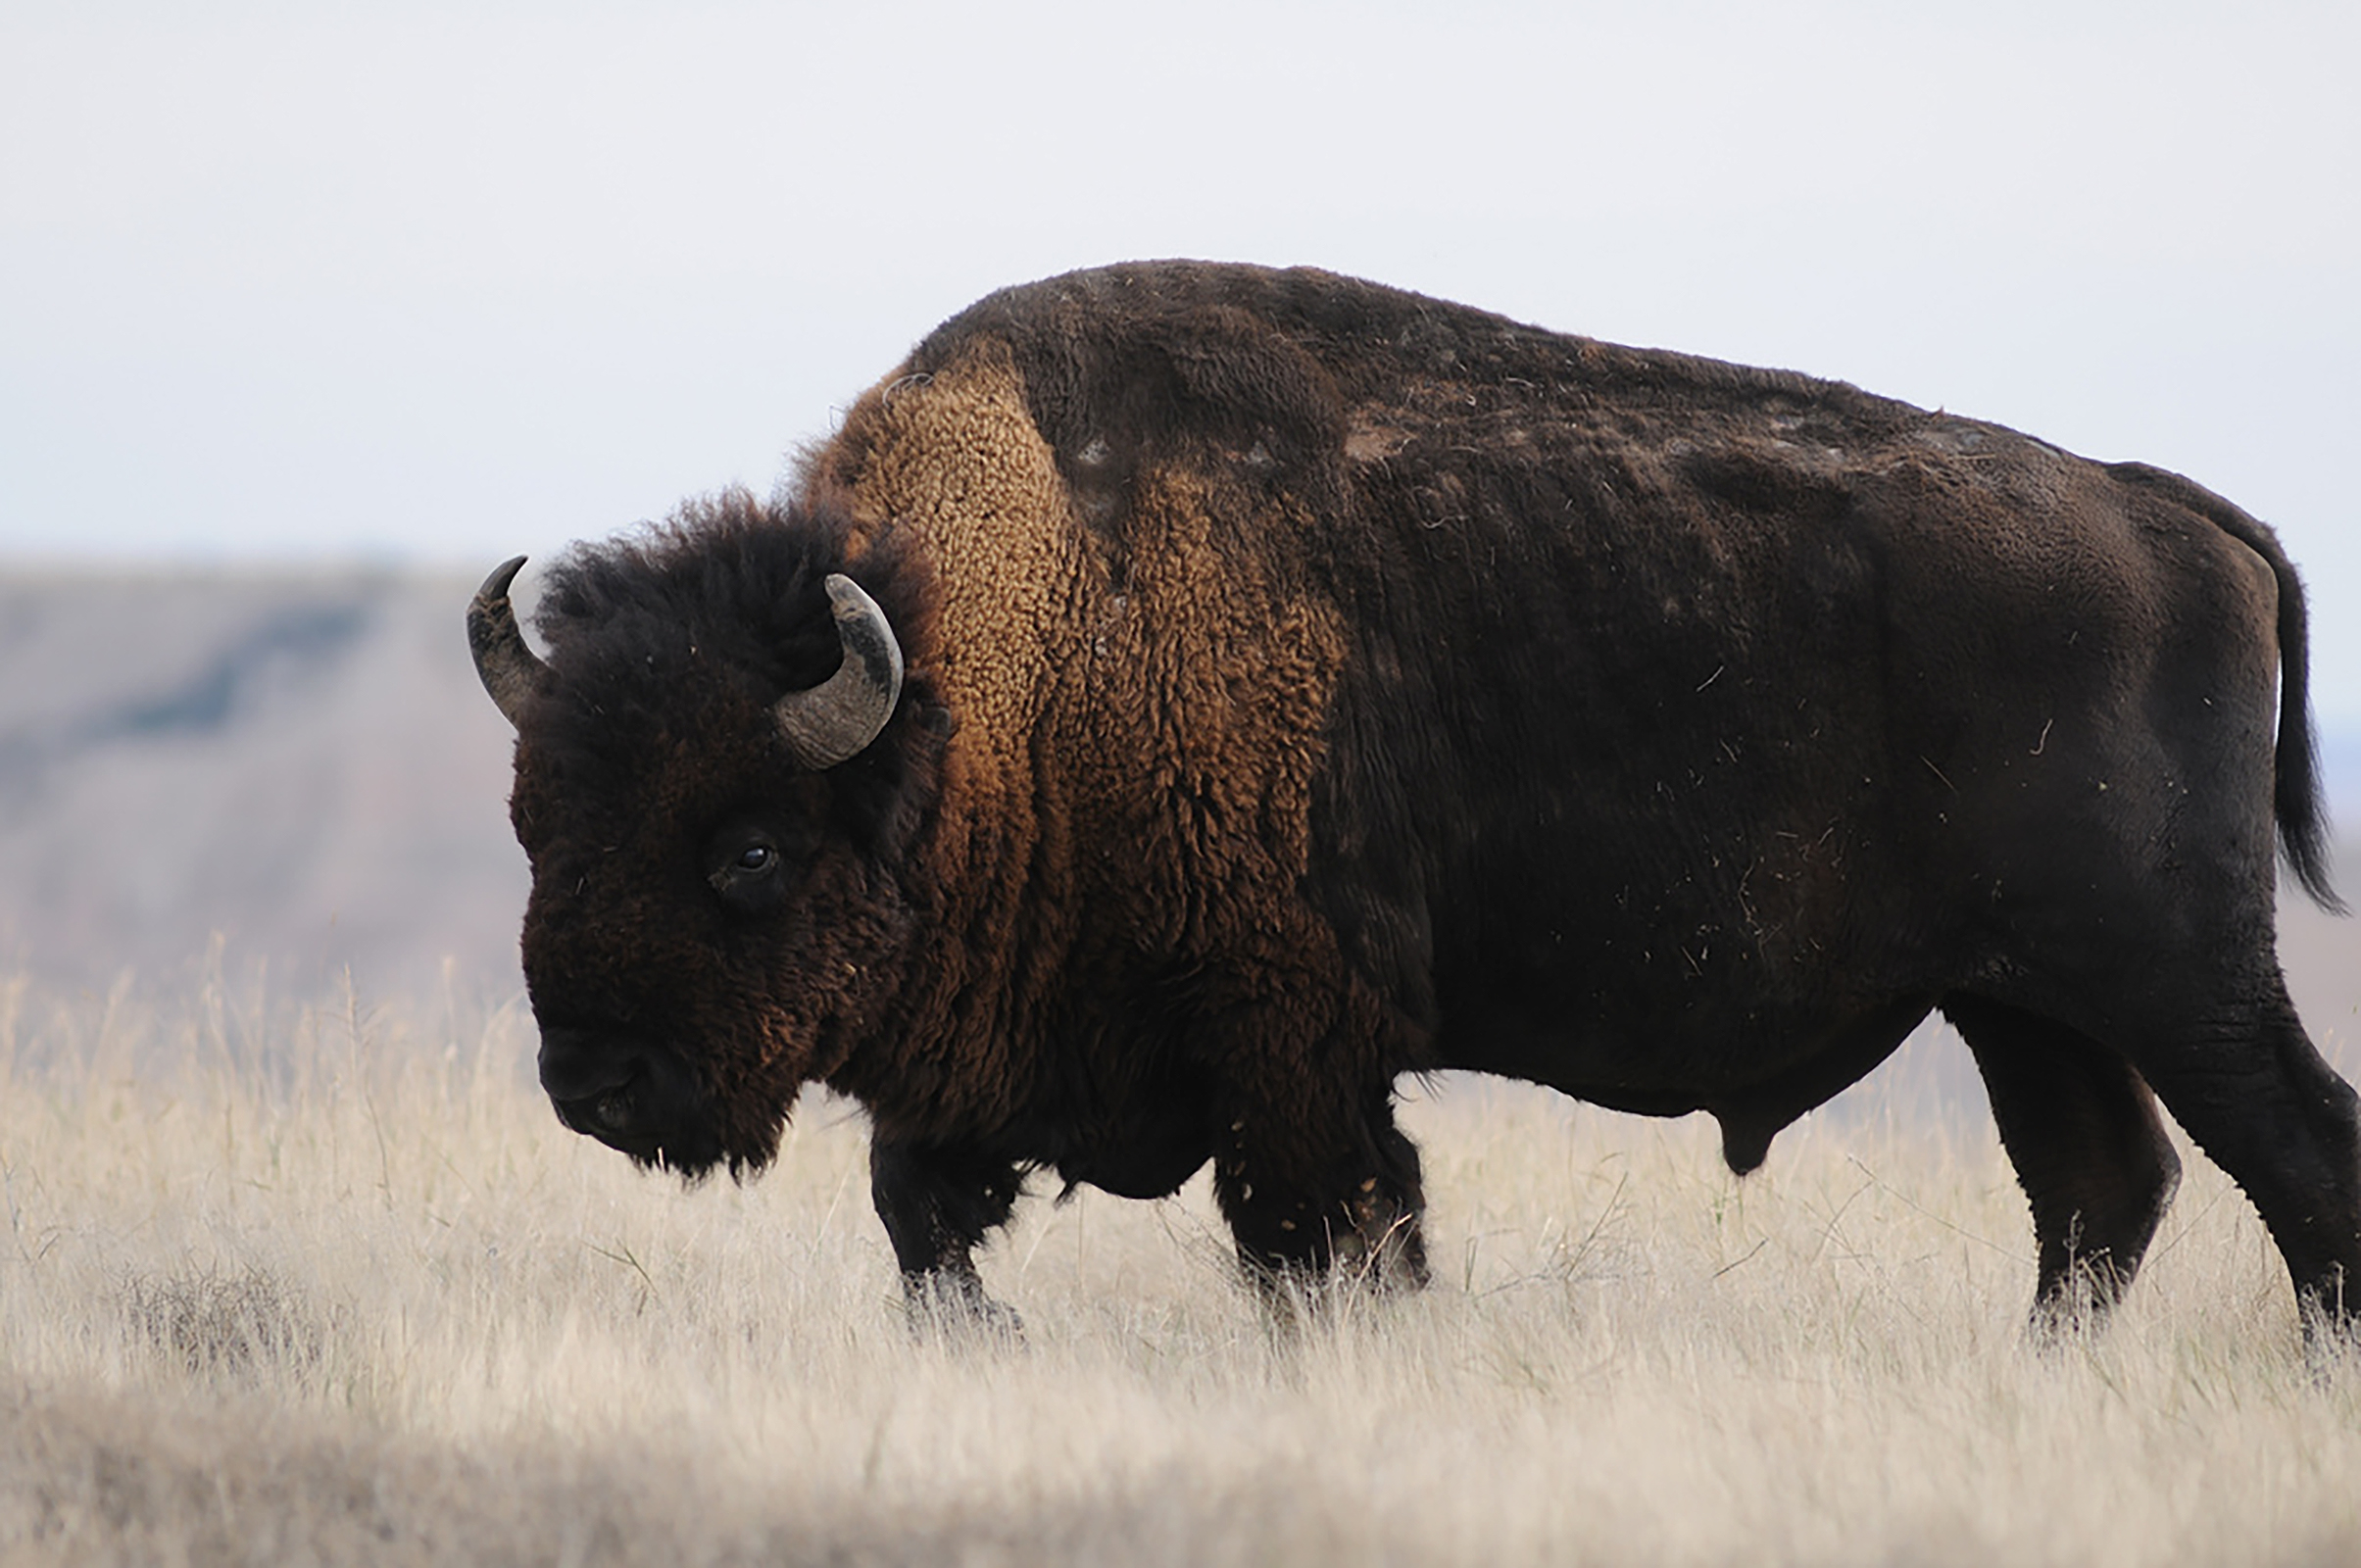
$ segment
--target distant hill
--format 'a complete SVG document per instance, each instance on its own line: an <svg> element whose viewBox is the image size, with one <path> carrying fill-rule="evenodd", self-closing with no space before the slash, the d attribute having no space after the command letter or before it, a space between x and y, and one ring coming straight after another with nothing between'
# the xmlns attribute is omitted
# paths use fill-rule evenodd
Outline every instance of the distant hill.
<svg viewBox="0 0 2361 1568"><path fill-rule="evenodd" d="M449 973L482 995L519 986L515 944L528 880L506 819L511 732L479 689L466 653L462 619L473 579L393 573L97 575L0 569L0 977L13 971L71 985L105 985L124 971L166 981L203 959L218 936L229 973L267 972L278 990L311 993L349 971L365 992L409 991ZM2307 1020L2361 1055L2361 921L2335 921L2293 899L2283 921L2283 950ZM2330 737L2327 769L2345 828L2339 885L2361 906L2361 735Z"/></svg>
<svg viewBox="0 0 2361 1568"><path fill-rule="evenodd" d="M0 571L0 965L70 983L102 984L125 969L156 977L201 959L218 935L233 971L266 968L292 990L310 989L347 969L369 988L412 987L453 964L478 986L517 985L515 945L527 875L506 822L510 733L475 682L461 627L472 581L389 573L78 575Z"/></svg>

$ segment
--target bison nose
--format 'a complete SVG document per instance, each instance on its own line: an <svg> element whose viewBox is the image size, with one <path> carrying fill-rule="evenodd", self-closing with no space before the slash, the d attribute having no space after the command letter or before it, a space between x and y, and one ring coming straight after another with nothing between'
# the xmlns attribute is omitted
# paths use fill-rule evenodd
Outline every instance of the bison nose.
<svg viewBox="0 0 2361 1568"><path fill-rule="evenodd" d="M637 1105L637 1097L632 1087L627 1086L607 1093L597 1098L590 1109L590 1117L602 1130L618 1134L630 1124Z"/></svg>
<svg viewBox="0 0 2361 1568"><path fill-rule="evenodd" d="M562 1026L545 1026L539 1054L539 1075L559 1120L569 1129L642 1159L653 1157L670 1120L660 1053L628 1035Z"/></svg>
<svg viewBox="0 0 2361 1568"><path fill-rule="evenodd" d="M625 1135L632 1127L639 1107L635 1085L627 1084L596 1095L568 1100L552 1096L552 1104L561 1121L572 1131L611 1142Z"/></svg>
<svg viewBox="0 0 2361 1568"><path fill-rule="evenodd" d="M539 1077L545 1090L556 1103L578 1103L592 1102L622 1088L640 1072L640 1052L608 1036L582 1029L545 1027L538 1056Z"/></svg>

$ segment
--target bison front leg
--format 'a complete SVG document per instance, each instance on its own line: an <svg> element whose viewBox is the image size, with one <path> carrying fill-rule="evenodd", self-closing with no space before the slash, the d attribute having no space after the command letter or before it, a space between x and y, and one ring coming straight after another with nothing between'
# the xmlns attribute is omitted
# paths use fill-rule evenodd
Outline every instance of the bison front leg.
<svg viewBox="0 0 2361 1568"><path fill-rule="evenodd" d="M1335 1281L1390 1288L1424 1286L1428 1278L1420 1222L1423 1200L1418 1152L1394 1122L1391 1084L1380 1084L1344 1102L1332 1104L1268 1097L1235 1106L1220 1137L1215 1175L1216 1198L1232 1230L1241 1261L1258 1285L1272 1291Z"/></svg>
<svg viewBox="0 0 2361 1568"><path fill-rule="evenodd" d="M1021 1189L1021 1176L1011 1163L966 1148L898 1143L877 1135L869 1146L872 1200L894 1248L903 1280L906 1305L913 1331L977 1329L1012 1337L1022 1332L1017 1312L987 1296L972 1256L991 1231L1008 1222Z"/></svg>

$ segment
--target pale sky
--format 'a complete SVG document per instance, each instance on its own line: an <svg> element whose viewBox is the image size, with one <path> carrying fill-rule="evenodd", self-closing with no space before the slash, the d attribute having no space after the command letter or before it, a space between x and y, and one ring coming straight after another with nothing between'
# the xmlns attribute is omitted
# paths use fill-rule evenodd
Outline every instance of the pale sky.
<svg viewBox="0 0 2361 1568"><path fill-rule="evenodd" d="M937 321L991 288L1089 264L1175 255L1325 266L1599 337L1805 370L2020 428L2096 458L2138 458L2188 473L2275 524L2309 577L2318 617L2316 704L2333 728L2361 729L2361 518L2342 468L2361 444L2361 6L2338 4L1182 5L861 5L0 0L0 569L29 561L397 561L474 566L618 529L731 481L767 489L788 456Z"/></svg>

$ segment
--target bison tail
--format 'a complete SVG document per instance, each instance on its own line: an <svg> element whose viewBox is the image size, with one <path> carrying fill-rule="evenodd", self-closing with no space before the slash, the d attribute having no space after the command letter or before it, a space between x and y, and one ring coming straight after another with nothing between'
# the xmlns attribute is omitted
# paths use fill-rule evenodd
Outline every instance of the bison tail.
<svg viewBox="0 0 2361 1568"><path fill-rule="evenodd" d="M2299 884L2320 906L2340 915L2348 910L2332 886L2329 861L2329 834L2317 739L2309 711L2307 613L2301 583L2275 538L2265 531L2259 541L2247 539L2270 564L2279 583L2279 635L2282 670L2274 804L2283 852Z"/></svg>
<svg viewBox="0 0 2361 1568"><path fill-rule="evenodd" d="M2348 911L2331 882L2328 819L2322 786L2320 757L2309 706L2308 613L2301 580L2272 529L2217 497L2209 510L2216 523L2260 555L2274 574L2278 589L2278 636L2281 658L2280 709L2275 768L2274 807L2282 851L2300 887L2322 907L2339 915Z"/></svg>
<svg viewBox="0 0 2361 1568"><path fill-rule="evenodd" d="M2349 911L2331 884L2328 819L2321 782L2321 763L2309 707L2308 614L2301 580L2273 530L2233 504L2178 474L2138 463L2109 465L2110 472L2124 481L2166 494L2202 514L2258 555L2270 568L2277 583L2278 618L2277 633L2281 659L2280 708L2275 767L2274 808L2282 853L2300 886L2321 906L2338 915Z"/></svg>

